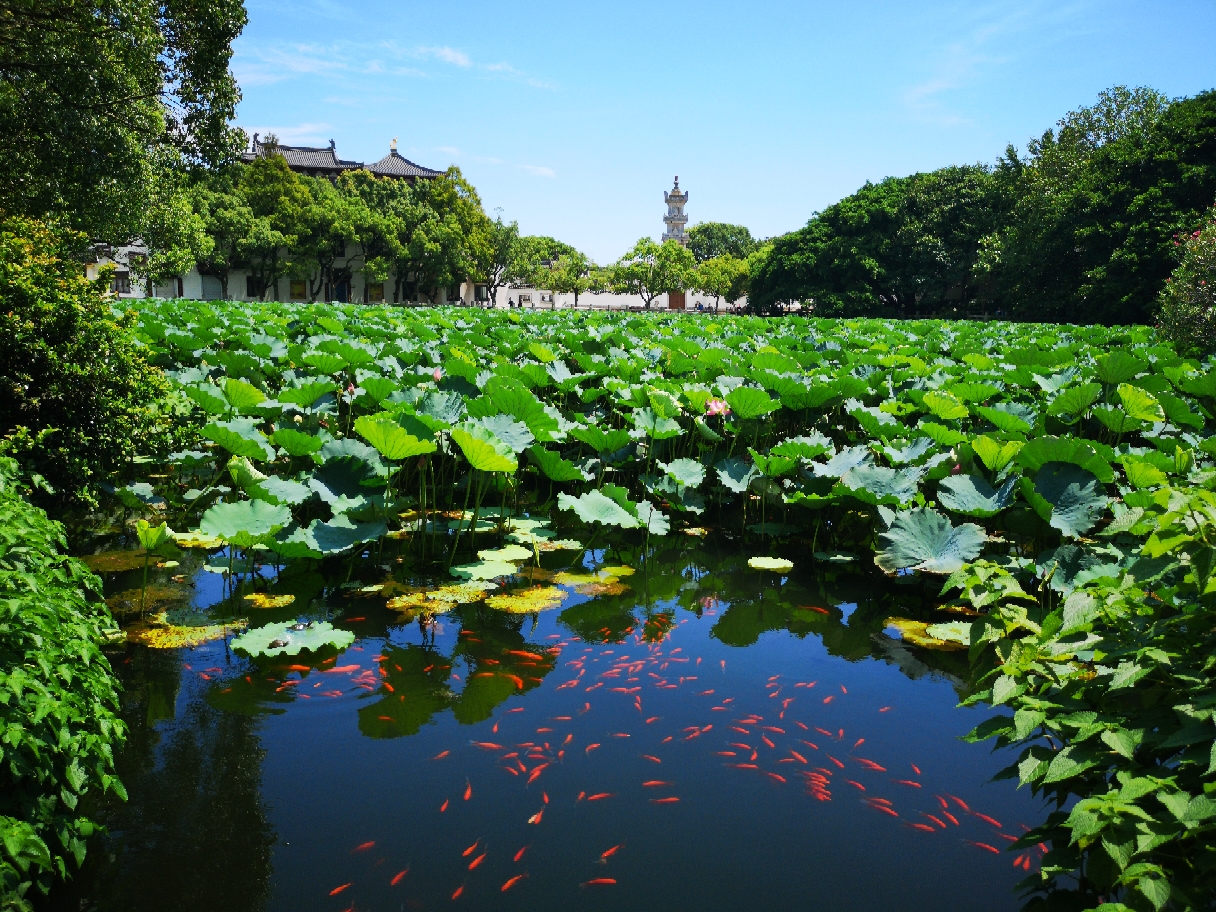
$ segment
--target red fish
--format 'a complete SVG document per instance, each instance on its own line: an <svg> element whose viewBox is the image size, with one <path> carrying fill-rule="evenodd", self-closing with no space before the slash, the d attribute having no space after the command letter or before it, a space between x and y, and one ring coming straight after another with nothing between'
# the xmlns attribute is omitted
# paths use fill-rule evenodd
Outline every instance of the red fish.
<svg viewBox="0 0 1216 912"><path fill-rule="evenodd" d="M351 665L337 666L328 669L324 669L324 673L347 673L359 670L360 666L356 664Z"/></svg>
<svg viewBox="0 0 1216 912"><path fill-rule="evenodd" d="M468 866L468 870L472 870L480 865L486 856L486 853L483 853L472 860Z"/></svg>
<svg viewBox="0 0 1216 912"><path fill-rule="evenodd" d="M613 793L596 793L598 794L591 795L587 797L587 801L593 801L605 799L611 797L613 797Z"/></svg>
<svg viewBox="0 0 1216 912"><path fill-rule="evenodd" d="M934 828L926 824L918 823L911 823L907 825L912 828L920 830L926 832L935 832Z"/></svg>
<svg viewBox="0 0 1216 912"><path fill-rule="evenodd" d="M879 811L894 817L900 816L893 809L882 804L872 803L870 806Z"/></svg>
<svg viewBox="0 0 1216 912"><path fill-rule="evenodd" d="M589 753L593 750L601 746L599 743L594 743L589 745L585 749L585 753Z"/></svg>
<svg viewBox="0 0 1216 912"><path fill-rule="evenodd" d="M967 804L961 799L956 796L952 795L946 795L953 801L961 808L966 812L970 814L971 810Z"/></svg>
<svg viewBox="0 0 1216 912"><path fill-rule="evenodd" d="M612 847L602 853L600 857L601 861L605 861L620 850L624 844L619 844Z"/></svg>
<svg viewBox="0 0 1216 912"><path fill-rule="evenodd" d="M923 815L935 823L942 828L946 828L946 824L936 816L927 813Z"/></svg>
<svg viewBox="0 0 1216 912"><path fill-rule="evenodd" d="M911 787L920 788L922 787L920 783L914 781L901 779L896 779L898 780L893 780L896 784L900 784Z"/></svg>
<svg viewBox="0 0 1216 912"><path fill-rule="evenodd" d="M471 741L470 743L474 746L487 750L502 750L502 745L490 742Z"/></svg>
<svg viewBox="0 0 1216 912"><path fill-rule="evenodd" d="M918 776L922 775L920 768L914 764L910 764L910 765L914 772Z"/></svg>
<svg viewBox="0 0 1216 912"><path fill-rule="evenodd" d="M582 887L598 885L615 885L617 881L611 878L594 878L580 885Z"/></svg>
<svg viewBox="0 0 1216 912"><path fill-rule="evenodd" d="M668 787L672 785L672 783L658 780L651 780L643 782L643 787Z"/></svg>
<svg viewBox="0 0 1216 912"><path fill-rule="evenodd" d="M990 824L999 829L1002 825L1000 822L987 815L979 813L974 813L974 816Z"/></svg>
<svg viewBox="0 0 1216 912"><path fill-rule="evenodd" d="M527 876L527 872L523 874L517 875L511 878L504 883L501 888L501 892L505 892L521 880Z"/></svg>
<svg viewBox="0 0 1216 912"><path fill-rule="evenodd" d="M513 855L513 860L516 864L521 860L527 850L528 846L524 846Z"/></svg>
<svg viewBox="0 0 1216 912"><path fill-rule="evenodd" d="M463 800L467 801L471 799L473 793L472 791L471 784L467 780L466 789L463 795Z"/></svg>
<svg viewBox="0 0 1216 912"><path fill-rule="evenodd" d="M467 857L473 853L479 847L480 841L480 837L476 842L462 852L463 857Z"/></svg>
<svg viewBox="0 0 1216 912"><path fill-rule="evenodd" d="M543 808L535 814L530 817L527 822L530 824L539 824L541 821L543 816L544 808Z"/></svg>
<svg viewBox="0 0 1216 912"><path fill-rule="evenodd" d="M440 808L440 813L445 812L449 804L449 800L445 799Z"/></svg>
<svg viewBox="0 0 1216 912"><path fill-rule="evenodd" d="M527 784L530 784L537 779L548 765L551 765L548 763L544 763L533 769L527 780Z"/></svg>
<svg viewBox="0 0 1216 912"><path fill-rule="evenodd" d="M776 773L766 771L766 775L774 780L782 783L786 783L787 781L784 777Z"/></svg>
<svg viewBox="0 0 1216 912"><path fill-rule="evenodd" d="M830 695L826 697L821 701L825 704L831 703L834 699L834 695Z"/></svg>
<svg viewBox="0 0 1216 912"><path fill-rule="evenodd" d="M362 852L366 851L375 846L375 841L368 841L359 845L352 850L352 853L357 852Z"/></svg>
<svg viewBox="0 0 1216 912"><path fill-rule="evenodd" d="M952 815L947 811L943 811L941 815L957 826L960 826L959 821Z"/></svg>
<svg viewBox="0 0 1216 912"><path fill-rule="evenodd" d="M332 896L338 895L350 887L353 884L349 882L330 891L329 895Z"/></svg>
<svg viewBox="0 0 1216 912"><path fill-rule="evenodd" d="M1000 851L996 848L988 844L967 840L967 842L983 850L999 855Z"/></svg>
<svg viewBox="0 0 1216 912"><path fill-rule="evenodd" d="M665 798L654 799L650 799L650 803L666 804L671 803L675 803L681 800L677 797L663 797Z"/></svg>
<svg viewBox="0 0 1216 912"><path fill-rule="evenodd" d="M431 759L436 760L442 759L446 757L450 754L450 750L445 750Z"/></svg>
<svg viewBox="0 0 1216 912"><path fill-rule="evenodd" d="M656 757L652 755L642 754L641 757L656 763L662 763L661 759Z"/></svg>
<svg viewBox="0 0 1216 912"><path fill-rule="evenodd" d="M401 871L392 878L389 885L396 886L408 873L409 869L408 867Z"/></svg>
<svg viewBox="0 0 1216 912"><path fill-rule="evenodd" d="M865 787L861 784L853 780L844 780L849 784L854 786L860 790L864 792L866 791Z"/></svg>
<svg viewBox="0 0 1216 912"><path fill-rule="evenodd" d="M451 897L453 901L460 897L464 891L465 888L463 884L455 890Z"/></svg>
<svg viewBox="0 0 1216 912"><path fill-rule="evenodd" d="M790 752L792 757L804 764L809 764L805 757L801 754L795 751L791 750Z"/></svg>

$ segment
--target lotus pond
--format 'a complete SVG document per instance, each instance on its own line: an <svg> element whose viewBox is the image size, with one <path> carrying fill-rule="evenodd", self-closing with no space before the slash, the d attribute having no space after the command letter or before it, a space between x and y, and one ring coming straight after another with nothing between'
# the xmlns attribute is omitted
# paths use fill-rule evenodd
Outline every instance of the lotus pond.
<svg viewBox="0 0 1216 912"><path fill-rule="evenodd" d="M478 903L507 908L768 907L1007 909L1081 865L1057 814L1099 787L1100 763L1158 741L1177 770L1195 762L1169 729L1125 743L1118 719L1065 706L1031 694L1014 673L1136 684L1148 670L1103 664L1094 586L1164 602L1195 582L1181 537L1153 545L1183 493L1209 486L1216 376L1155 343L1150 330L923 322L780 320L147 301L138 334L175 383L179 419L197 432L194 447L136 466L80 543L106 584L127 643L115 659L126 681L131 740L119 768L132 800L100 810L111 834L58 902L101 909L406 909ZM1135 895L1148 898L1162 874L1130 863L1162 842L1154 837L1119 856ZM961 739L972 729L1016 746L995 751ZM1031 637L1039 654L1009 652L1004 637ZM1207 814L1181 801L1178 830Z"/></svg>

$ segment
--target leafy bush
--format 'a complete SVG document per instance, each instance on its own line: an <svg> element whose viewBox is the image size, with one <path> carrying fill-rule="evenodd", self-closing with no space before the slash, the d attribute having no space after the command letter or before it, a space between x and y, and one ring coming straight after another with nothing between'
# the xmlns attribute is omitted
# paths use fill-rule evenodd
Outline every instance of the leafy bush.
<svg viewBox="0 0 1216 912"><path fill-rule="evenodd" d="M68 246L80 243L80 236L58 233L31 219L9 219L0 224L0 421L0 450L18 458L27 472L42 477L61 497L88 496L89 487L108 478L125 462L167 427L159 415L167 388L162 373L148 364L131 333L132 316L114 316L105 279L89 280L68 255Z"/></svg>
<svg viewBox="0 0 1216 912"><path fill-rule="evenodd" d="M1159 298L1159 333L1173 344L1182 353L1205 355L1216 351L1216 210L1213 210L1208 224L1181 242L1183 247L1182 260L1169 279Z"/></svg>
<svg viewBox="0 0 1216 912"><path fill-rule="evenodd" d="M61 555L65 543L62 528L12 489L18 468L12 458L0 460L0 731L0 909L29 909L28 895L32 885L45 893L54 877L67 876L70 860L80 865L95 824L80 814L78 801L92 787L126 796L114 773L113 748L125 738L125 727L115 714L118 703L116 679L99 646L114 624L100 597L100 581L78 561Z"/></svg>

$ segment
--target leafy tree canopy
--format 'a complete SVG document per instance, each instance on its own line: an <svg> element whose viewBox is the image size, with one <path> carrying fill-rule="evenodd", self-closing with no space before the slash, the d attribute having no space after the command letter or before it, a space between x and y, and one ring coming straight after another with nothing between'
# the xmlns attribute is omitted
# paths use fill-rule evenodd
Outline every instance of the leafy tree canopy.
<svg viewBox="0 0 1216 912"><path fill-rule="evenodd" d="M740 260L744 259L758 247L759 243L745 226L716 222L708 222L695 225L688 230L689 247L698 263L721 256L730 256Z"/></svg>

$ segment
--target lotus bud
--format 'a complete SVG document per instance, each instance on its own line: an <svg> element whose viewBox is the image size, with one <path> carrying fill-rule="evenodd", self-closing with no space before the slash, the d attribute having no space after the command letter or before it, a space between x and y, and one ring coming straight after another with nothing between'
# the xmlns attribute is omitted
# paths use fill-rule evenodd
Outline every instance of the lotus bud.
<svg viewBox="0 0 1216 912"><path fill-rule="evenodd" d="M298 414L293 417L294 422L298 425L302 424L303 420L303 416Z"/></svg>
<svg viewBox="0 0 1216 912"><path fill-rule="evenodd" d="M442 378L443 374L441 368L437 368L433 372L432 376L434 381L439 382Z"/></svg>

